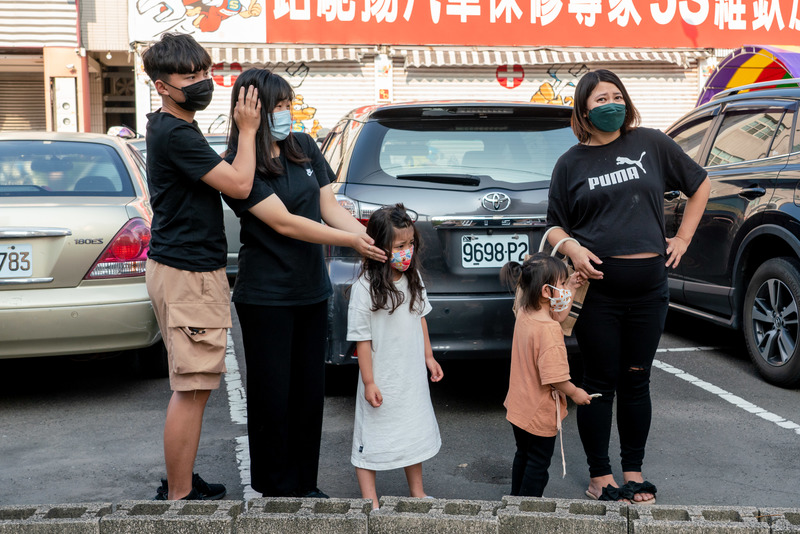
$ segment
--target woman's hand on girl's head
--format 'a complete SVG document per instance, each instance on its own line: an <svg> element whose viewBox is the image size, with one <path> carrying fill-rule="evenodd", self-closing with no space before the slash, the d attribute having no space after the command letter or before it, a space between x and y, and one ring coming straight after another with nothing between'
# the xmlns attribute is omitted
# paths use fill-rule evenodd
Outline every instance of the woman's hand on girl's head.
<svg viewBox="0 0 800 534"><path fill-rule="evenodd" d="M233 118L240 132L250 133L254 133L258 130L261 120L261 103L255 85L251 85L247 88L241 86L238 97L234 110Z"/></svg>
<svg viewBox="0 0 800 534"><path fill-rule="evenodd" d="M430 378L432 382L436 382L440 381L443 377L443 372L441 367L437 361L432 357L426 357L426 365L431 374Z"/></svg>
<svg viewBox="0 0 800 534"><path fill-rule="evenodd" d="M382 405L383 400L382 395L379 388L374 382L365 386L365 392L364 394L367 401L370 405L376 408Z"/></svg>
<svg viewBox="0 0 800 534"><path fill-rule="evenodd" d="M593 253L581 245L570 257L575 271L581 274L586 279L603 279L603 273L595 268L593 264L602 264L603 262Z"/></svg>
<svg viewBox="0 0 800 534"><path fill-rule="evenodd" d="M384 263L387 261L387 257L384 251L374 245L374 240L365 233L359 233L357 234L352 234L353 240L351 247L357 251L363 257Z"/></svg>

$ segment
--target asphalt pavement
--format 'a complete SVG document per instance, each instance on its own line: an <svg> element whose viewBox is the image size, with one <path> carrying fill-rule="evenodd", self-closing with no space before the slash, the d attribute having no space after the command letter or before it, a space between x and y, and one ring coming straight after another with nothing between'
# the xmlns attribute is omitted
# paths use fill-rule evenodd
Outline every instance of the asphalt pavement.
<svg viewBox="0 0 800 534"><path fill-rule="evenodd" d="M658 503L797 507L800 490L791 482L800 476L796 462L800 400L798 391L772 387L758 377L735 334L683 316L671 314L652 375L653 420L645 464L645 476L659 487ZM141 379L130 359L119 357L81 361L64 358L0 361L0 504L41 504L152 498L164 472L161 439L165 410L170 394L167 379ZM424 464L425 490L434 497L497 500L509 492L514 440L502 406L507 386L508 363L500 361L443 361L444 381L430 386L444 445L438 455ZM230 498L252 497L242 482L247 480L246 426L242 422L245 393L240 381L245 375L238 331L234 328L231 358L238 367L209 399L196 469L206 480L227 483ZM319 487L334 497L360 497L354 471L349 461L356 380L355 368L333 373L325 409ZM583 498L588 475L572 408L563 428L568 475L561 479L559 456L554 456L545 497ZM408 492L402 470L378 473L378 494L404 496ZM612 434L612 459L619 457L615 430Z"/></svg>

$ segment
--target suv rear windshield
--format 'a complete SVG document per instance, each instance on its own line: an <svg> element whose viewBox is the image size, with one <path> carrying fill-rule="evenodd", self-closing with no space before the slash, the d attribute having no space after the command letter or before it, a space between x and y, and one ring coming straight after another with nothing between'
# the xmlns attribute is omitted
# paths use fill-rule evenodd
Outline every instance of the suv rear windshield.
<svg viewBox="0 0 800 534"><path fill-rule="evenodd" d="M19 141L0 141L0 196L133 196L134 192L130 176L118 153L111 146L95 143L59 141Z"/></svg>
<svg viewBox="0 0 800 534"><path fill-rule="evenodd" d="M548 186L553 168L557 160L576 140L567 119L526 120L504 119L412 121L383 119L366 123L358 138L347 178L348 182L382 185L447 188L496 187L517 190Z"/></svg>

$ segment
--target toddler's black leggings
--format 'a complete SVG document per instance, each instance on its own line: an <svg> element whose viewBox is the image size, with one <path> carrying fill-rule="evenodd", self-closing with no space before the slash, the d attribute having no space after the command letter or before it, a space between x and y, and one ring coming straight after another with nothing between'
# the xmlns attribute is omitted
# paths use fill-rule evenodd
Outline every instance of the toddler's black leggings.
<svg viewBox="0 0 800 534"><path fill-rule="evenodd" d="M608 451L612 420L612 408L615 392L617 397L617 421L621 450L622 471L641 471L652 413L649 385L651 367L665 323L669 296L665 258L659 257L640 259L603 258L603 263L596 267L605 274L603 279L592 281L575 329L575 334L581 351L584 368L583 387L589 393L602 393L601 397L593 399L590 405L577 407L577 421L591 476L596 477L612 474Z"/></svg>

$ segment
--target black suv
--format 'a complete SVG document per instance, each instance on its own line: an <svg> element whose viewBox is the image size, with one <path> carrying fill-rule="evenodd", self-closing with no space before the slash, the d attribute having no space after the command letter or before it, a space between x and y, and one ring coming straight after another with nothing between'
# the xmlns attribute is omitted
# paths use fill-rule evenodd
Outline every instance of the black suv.
<svg viewBox="0 0 800 534"><path fill-rule="evenodd" d="M374 209L399 202L414 212L422 243L423 276L433 308L427 319L431 342L438 358L509 357L513 331L512 296L499 280L499 268L509 260L521 261L524 255L538 247L545 225L547 197L552 169L558 157L577 141L570 127L571 108L563 106L489 102L426 102L364 107L349 113L331 130L322 150L338 177L334 187L339 202L365 224ZM328 247L327 260L335 295L329 300L329 363L353 362L355 343L345 341L349 288L359 273L360 259L348 248Z"/></svg>
<svg viewBox="0 0 800 534"><path fill-rule="evenodd" d="M798 122L799 80L780 80L780 87L773 81L727 90L718 94L709 102L695 109L669 128L667 132L688 154L707 169L711 183L711 196L692 243L678 269L670 273L671 307L743 332L750 357L765 380L785 388L800 383L800 358L798 354L800 286L800 126ZM674 236L687 200L677 191L665 194L667 233Z"/></svg>

